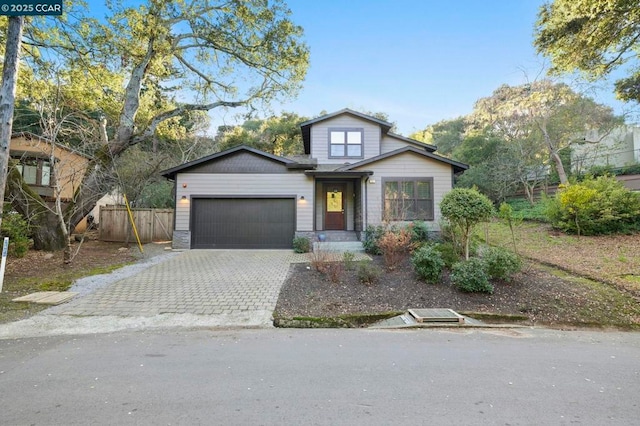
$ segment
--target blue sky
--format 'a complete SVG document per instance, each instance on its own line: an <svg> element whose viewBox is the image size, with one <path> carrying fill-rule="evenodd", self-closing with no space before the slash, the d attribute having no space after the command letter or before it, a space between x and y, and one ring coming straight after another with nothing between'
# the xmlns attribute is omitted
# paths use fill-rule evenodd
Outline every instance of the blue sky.
<svg viewBox="0 0 640 426"><path fill-rule="evenodd" d="M545 0L285 0L292 12L291 20L304 29L304 38L310 49L310 65L306 79L297 99L284 103L272 103L272 112L276 115L286 110L303 116L316 117L322 111L333 112L346 107L360 111L385 112L397 126L397 132L407 136L441 120L453 118L470 113L476 100L488 96L502 84L516 85L544 77L545 59L537 55L532 45L534 26L539 8ZM617 114L635 106L636 119L640 118L639 107L616 101L610 84L588 94L597 101L612 106ZM215 132L219 124L241 124L240 110L212 110L211 134ZM103 0L89 0L100 5Z"/></svg>
<svg viewBox="0 0 640 426"><path fill-rule="evenodd" d="M544 58L537 56L532 46L533 30L541 0L459 0L454 2L430 0L287 0L294 22L304 28L306 41L310 49L310 67L302 90L295 101L273 105L273 112L292 111L305 116L316 116L322 111L332 112L346 107L361 111L385 112L397 124L398 132L406 135L439 121L471 113L475 100L489 95L502 84L520 84L539 77L544 67ZM598 101L613 105L613 96L608 95ZM230 111L223 119L228 123L232 115Z"/></svg>
<svg viewBox="0 0 640 426"><path fill-rule="evenodd" d="M533 79L543 67L543 59L537 57L531 43L536 14L541 1L529 0L480 1L460 0L455 2L428 0L375 0L327 1L289 0L293 21L302 26L311 52L311 63L304 86L297 100L281 107L305 115L317 115L321 110L334 111L346 107L358 110L386 112L391 120L397 122L398 132L407 135L438 121L470 113L476 100L489 94L503 83L520 84L528 76Z"/></svg>

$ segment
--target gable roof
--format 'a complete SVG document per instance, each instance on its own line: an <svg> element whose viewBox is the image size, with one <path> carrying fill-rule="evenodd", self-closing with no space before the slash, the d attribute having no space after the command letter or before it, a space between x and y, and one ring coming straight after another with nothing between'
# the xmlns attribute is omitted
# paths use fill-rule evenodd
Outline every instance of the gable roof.
<svg viewBox="0 0 640 426"><path fill-rule="evenodd" d="M359 162L346 165L339 168L336 170L343 171L347 171L386 159L408 152L414 153L425 157L451 165L455 173L461 172L470 168L466 164L455 161L412 146L407 146L402 148L379 155Z"/></svg>
<svg viewBox="0 0 640 426"><path fill-rule="evenodd" d="M426 144L389 131L393 126L393 124L369 115L365 114L346 108L345 108L336 112L323 115L314 119L308 120L300 124L302 135L305 154L310 154L311 132L312 125L344 114L348 114L361 119L371 122L380 126L382 133L388 136L424 149L431 152L436 151L437 147L433 145Z"/></svg>
<svg viewBox="0 0 640 426"><path fill-rule="evenodd" d="M55 147L86 159L90 159L90 156L79 151L73 148L54 141L46 137L42 136L29 132L16 132L11 134L11 139L23 138L27 141L31 141L35 139L44 143L49 144ZM16 152L16 150L10 147L10 151Z"/></svg>
<svg viewBox="0 0 640 426"><path fill-rule="evenodd" d="M388 132L387 135L389 137L394 138L413 145L420 148L424 149L430 152L434 152L437 150L437 146L428 144L391 132Z"/></svg>
<svg viewBox="0 0 640 426"><path fill-rule="evenodd" d="M383 120L346 108L344 109L315 118L304 122L300 124L304 147L305 154L310 154L310 133L312 125L344 114L348 114L358 118L372 122L380 126L383 132L383 133L388 133L393 124Z"/></svg>
<svg viewBox="0 0 640 426"><path fill-rule="evenodd" d="M265 158L274 161L281 163L286 166L296 164L295 161L268 153L245 145L241 145L236 147L200 158L163 171L159 174L170 180L174 180L177 173L186 171L201 164L230 155L234 154L241 151L248 152Z"/></svg>

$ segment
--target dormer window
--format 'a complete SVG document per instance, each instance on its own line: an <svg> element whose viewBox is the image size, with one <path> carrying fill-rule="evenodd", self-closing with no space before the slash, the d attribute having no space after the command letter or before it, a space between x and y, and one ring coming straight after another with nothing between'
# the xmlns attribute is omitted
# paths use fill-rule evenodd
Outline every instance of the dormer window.
<svg viewBox="0 0 640 426"><path fill-rule="evenodd" d="M329 158L363 158L363 129L353 128L345 128L337 129L333 128L329 130Z"/></svg>

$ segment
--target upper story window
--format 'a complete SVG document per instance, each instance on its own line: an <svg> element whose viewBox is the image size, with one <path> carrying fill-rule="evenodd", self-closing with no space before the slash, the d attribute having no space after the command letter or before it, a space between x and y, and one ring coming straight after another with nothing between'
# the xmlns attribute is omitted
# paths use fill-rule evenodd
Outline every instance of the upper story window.
<svg viewBox="0 0 640 426"><path fill-rule="evenodd" d="M22 176L26 184L38 186L51 186L51 173L52 171L51 164L48 160L35 158L19 158L16 167Z"/></svg>
<svg viewBox="0 0 640 426"><path fill-rule="evenodd" d="M329 129L329 158L363 158L363 129L351 128L345 129Z"/></svg>

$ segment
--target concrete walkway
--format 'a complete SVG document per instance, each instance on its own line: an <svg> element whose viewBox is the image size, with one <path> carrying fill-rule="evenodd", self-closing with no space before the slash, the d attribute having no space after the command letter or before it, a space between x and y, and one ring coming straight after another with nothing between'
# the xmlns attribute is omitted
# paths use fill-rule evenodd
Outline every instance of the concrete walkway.
<svg viewBox="0 0 640 426"><path fill-rule="evenodd" d="M308 262L307 254L296 254L289 250L190 250L170 257L128 277L116 281L64 304L50 308L37 315L21 321L0 325L0 339L7 338L68 334L104 333L127 329L190 327L272 327L272 317L281 287L285 280L291 263ZM118 270L111 275L118 277Z"/></svg>

